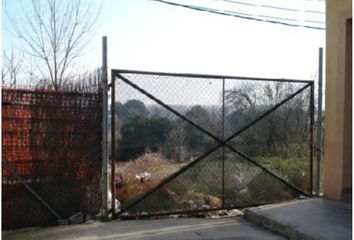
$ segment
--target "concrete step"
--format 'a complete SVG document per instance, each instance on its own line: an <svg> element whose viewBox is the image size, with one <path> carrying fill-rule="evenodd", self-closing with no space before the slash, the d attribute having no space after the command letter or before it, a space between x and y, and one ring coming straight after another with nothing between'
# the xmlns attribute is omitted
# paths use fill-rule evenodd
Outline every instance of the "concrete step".
<svg viewBox="0 0 354 240"><path fill-rule="evenodd" d="M246 209L245 214L246 219L264 227L270 230L286 237L292 240L347 240L352 239L352 209L351 204L336 202L320 198L312 199L299 200L277 204L268 205L259 207Z"/></svg>
<svg viewBox="0 0 354 240"><path fill-rule="evenodd" d="M352 201L352 188L347 188L349 189L344 189L342 195L342 201L346 203L350 203L351 205Z"/></svg>

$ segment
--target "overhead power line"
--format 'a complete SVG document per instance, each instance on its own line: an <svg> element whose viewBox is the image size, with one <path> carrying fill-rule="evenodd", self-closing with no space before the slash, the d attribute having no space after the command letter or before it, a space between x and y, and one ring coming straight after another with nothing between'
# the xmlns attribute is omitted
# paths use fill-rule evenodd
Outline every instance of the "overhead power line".
<svg viewBox="0 0 354 240"><path fill-rule="evenodd" d="M300 9L288 8L275 6L269 5L265 5L261 4L259 5L252 3L243 2L232 0L216 0L214 1L219 1L236 4L249 6L258 7L268 8L273 9L285 11L300 12L310 13L317 14L324 14L326 13L321 11L309 10L305 9L305 10Z"/></svg>
<svg viewBox="0 0 354 240"><path fill-rule="evenodd" d="M282 18L270 16L261 16L270 19L265 19L254 17L252 14L242 13L231 11L222 10L204 7L192 5L183 4L161 0L150 0L153 1L158 2L174 6L182 7L185 8L200 11L212 13L220 15L234 17L244 19L270 23L283 25L293 27L301 27L318 30L325 30L325 28L308 25L303 25L292 23L290 23L279 21L282 20L297 22L301 22L299 20ZM323 22L318 22L309 20L305 20L304 22L321 23L323 24ZM276 20L271 20L271 19L275 19Z"/></svg>

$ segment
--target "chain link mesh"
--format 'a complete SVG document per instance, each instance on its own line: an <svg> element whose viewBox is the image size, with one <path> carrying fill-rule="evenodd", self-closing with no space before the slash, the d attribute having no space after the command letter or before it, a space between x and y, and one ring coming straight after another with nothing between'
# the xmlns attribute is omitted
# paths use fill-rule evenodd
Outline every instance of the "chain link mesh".
<svg viewBox="0 0 354 240"><path fill-rule="evenodd" d="M229 144L238 150L269 170L300 189L310 193L310 170L309 166L310 162L310 125L309 102L309 89L306 89L273 112L266 116L236 137Z"/></svg>
<svg viewBox="0 0 354 240"><path fill-rule="evenodd" d="M308 191L309 141L310 132L309 121L309 83L280 81L237 79L218 77L199 77L184 75L171 75L125 72L116 77L116 138L116 168L121 180L116 190L116 197L120 201L123 215L144 215L239 207L277 202L299 197L299 192L292 185L304 191ZM244 128L258 118L251 127ZM274 175L285 180L280 181ZM244 154L246 158L236 152Z"/></svg>

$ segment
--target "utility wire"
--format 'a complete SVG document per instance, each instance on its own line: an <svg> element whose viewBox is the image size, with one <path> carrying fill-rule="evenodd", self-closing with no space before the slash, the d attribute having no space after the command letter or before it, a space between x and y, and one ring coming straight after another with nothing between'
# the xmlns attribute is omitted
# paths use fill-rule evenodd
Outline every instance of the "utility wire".
<svg viewBox="0 0 354 240"><path fill-rule="evenodd" d="M216 13L225 15L222 13L227 13L232 15L249 16L253 16L253 14L249 14L231 11L214 9L202 7L197 6L180 4L161 0L152 0L155 1L162 2L167 4L176 5L183 7L187 7L196 10L206 11L211 12L210 10L217 11L212 13ZM289 21L298 22L300 21L296 19L292 19L277 17L262 15L257 15L258 17L275 19ZM258 6L254 4L230 0L215 0L218 1L223 1L227 2L238 3L250 6ZM297 9L282 8L271 6L265 5L261 5L261 7L269 7L273 8L278 9L293 11L301 11ZM317 21L311 20L305 20L304 22L314 23L319 24L324 24L324 22ZM323 13L325 12L309 11L309 10L305 12L310 12ZM252 19L261 21L265 19ZM279 24L287 24L283 22L282 22ZM313 27L311 26L303 26L306 27ZM310 1L316 1L314 0L307 0ZM301 26L303 25L298 25Z"/></svg>
<svg viewBox="0 0 354 240"><path fill-rule="evenodd" d="M298 12L302 12L318 14L325 14L325 12L310 10L304 10L289 8L275 6L269 5L259 5L252 3L243 2L232 0L216 0L214 1L219 1L236 4L250 6L268 8L279 10L287 11Z"/></svg>
<svg viewBox="0 0 354 240"><path fill-rule="evenodd" d="M252 17L250 17L254 15L249 14L233 12L234 11L225 11L217 9L210 8L183 4L171 2L163 0L150 0L153 1L158 2L170 5L175 6L181 7L194 10L207 12L221 15L226 16L234 17L244 19L257 21L266 22L270 23L283 25L293 27L301 27L318 30L324 30L326 29L322 27L318 27L307 25L302 25L290 23L282 22L274 20L270 20ZM291 19L285 19L276 17L268 16L262 16L265 17L275 19L299 22L299 20ZM304 21L307 22L311 22L309 21Z"/></svg>

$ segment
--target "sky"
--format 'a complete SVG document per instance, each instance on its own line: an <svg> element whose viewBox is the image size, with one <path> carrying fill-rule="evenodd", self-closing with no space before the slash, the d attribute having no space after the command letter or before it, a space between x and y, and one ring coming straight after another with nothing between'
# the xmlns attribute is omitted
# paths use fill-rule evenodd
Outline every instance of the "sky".
<svg viewBox="0 0 354 240"><path fill-rule="evenodd" d="M149 0L104 0L95 35L90 42L77 68L91 70L101 66L102 57L101 46L102 36L107 36L108 42L108 65L110 69L124 69L169 72L246 76L272 78L270 77L313 80L317 74L318 64L318 48L325 46L325 31L296 27L292 27L213 14L169 5ZM314 0L270 0L266 1L268 5L284 8L299 9L299 11L289 11L260 7L265 1L255 0L238 0L238 4L231 1L203 0L170 0L175 3L190 4L215 8L250 14L255 17L264 15L303 20L325 21L325 15L308 13L308 10L324 12L325 5L324 1ZM10 16L15 16L19 8L25 9L30 0L3 0L2 7L2 47L7 52L12 46L18 50L24 46L5 29L10 25L6 18L5 9ZM240 4L246 3L254 5Z"/></svg>

